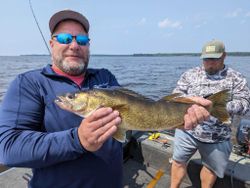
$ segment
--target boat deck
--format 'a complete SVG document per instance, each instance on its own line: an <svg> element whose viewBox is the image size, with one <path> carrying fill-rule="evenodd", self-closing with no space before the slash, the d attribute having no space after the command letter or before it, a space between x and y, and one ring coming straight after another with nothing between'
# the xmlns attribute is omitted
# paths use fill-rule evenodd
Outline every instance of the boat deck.
<svg viewBox="0 0 250 188"><path fill-rule="evenodd" d="M168 140L168 144L164 144L154 141L148 139L149 133L145 133L133 139L124 148L124 179L123 184L124 188L142 188L146 187L156 174L161 167L165 172L161 178L156 184L155 188L165 188L170 186L170 174L172 150L173 137L163 133L161 133L161 138L164 140ZM230 157L230 162L224 178L222 179L218 178L214 187L215 188L228 188L232 187L236 188L250 188L250 159L232 153ZM12 168L0 173L0 188L23 188L27 187L27 181L23 177L25 173L32 174L30 169L20 168ZM185 188L200 187L199 176L199 171L201 168L201 162L199 154L197 152L190 161L188 167L188 176L184 180L180 188Z"/></svg>

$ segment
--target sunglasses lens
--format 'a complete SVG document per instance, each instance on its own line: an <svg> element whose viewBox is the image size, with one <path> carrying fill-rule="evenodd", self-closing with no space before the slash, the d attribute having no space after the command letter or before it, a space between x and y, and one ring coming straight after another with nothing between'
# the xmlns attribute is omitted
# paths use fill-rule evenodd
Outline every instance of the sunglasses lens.
<svg viewBox="0 0 250 188"><path fill-rule="evenodd" d="M60 33L62 34L58 34L56 37L57 41L62 44L67 44L71 43L73 39L72 35L65 33Z"/></svg>
<svg viewBox="0 0 250 188"><path fill-rule="evenodd" d="M220 60L220 58L204 58L203 61L211 61L216 62Z"/></svg>
<svg viewBox="0 0 250 188"><path fill-rule="evenodd" d="M84 35L77 35L76 38L77 43L80 45L84 45L84 46L88 44L90 39L89 40L88 36Z"/></svg>
<svg viewBox="0 0 250 188"><path fill-rule="evenodd" d="M86 46L85 45L89 44L90 38L89 40L88 36L84 35L77 35L76 37L71 35L72 34L65 33L61 33L59 34L54 36L60 44L70 44L72 42L73 38L76 38L76 42L78 43L78 45Z"/></svg>

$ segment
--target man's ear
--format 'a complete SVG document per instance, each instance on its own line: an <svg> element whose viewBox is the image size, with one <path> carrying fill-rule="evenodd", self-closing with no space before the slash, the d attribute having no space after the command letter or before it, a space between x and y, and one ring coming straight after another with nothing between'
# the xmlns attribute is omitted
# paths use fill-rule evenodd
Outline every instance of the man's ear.
<svg viewBox="0 0 250 188"><path fill-rule="evenodd" d="M224 60L227 54L225 53L227 52L223 52L222 59L223 57L223 61Z"/></svg>
<svg viewBox="0 0 250 188"><path fill-rule="evenodd" d="M51 48L53 48L54 44L54 42L51 38L49 42Z"/></svg>

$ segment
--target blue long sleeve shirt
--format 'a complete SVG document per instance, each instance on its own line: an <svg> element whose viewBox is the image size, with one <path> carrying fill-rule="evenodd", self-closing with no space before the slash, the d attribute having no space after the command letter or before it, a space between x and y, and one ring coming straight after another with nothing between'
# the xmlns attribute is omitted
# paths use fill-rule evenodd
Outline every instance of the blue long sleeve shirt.
<svg viewBox="0 0 250 188"><path fill-rule="evenodd" d="M18 75L15 80L11 83L2 103L0 109L0 162L11 167L25 167L32 168L33 176L28 187L37 188L68 187L73 188L84 187L104 187L115 188L122 187L122 144L111 138L105 142L103 146L96 152L87 152L81 145L77 134L77 130L83 118L60 108L54 103L57 95L69 92L75 92L84 89L89 89L99 87L120 86L114 76L107 69L88 69L84 82L80 87L68 78L58 75L51 69L51 65L47 65L45 68L31 71Z"/></svg>

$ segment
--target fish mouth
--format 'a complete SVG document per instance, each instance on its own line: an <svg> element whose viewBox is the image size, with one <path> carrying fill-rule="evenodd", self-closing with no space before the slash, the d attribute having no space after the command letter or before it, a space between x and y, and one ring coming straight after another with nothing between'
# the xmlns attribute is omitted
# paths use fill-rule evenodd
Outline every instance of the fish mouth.
<svg viewBox="0 0 250 188"><path fill-rule="evenodd" d="M68 100L65 99L65 97L59 96L55 99L55 103L61 108L65 110L68 110L72 108L72 104L69 103Z"/></svg>

